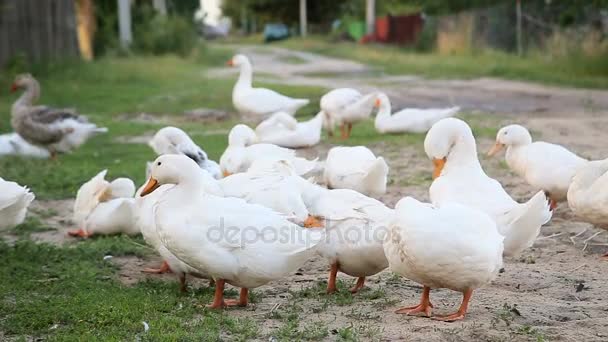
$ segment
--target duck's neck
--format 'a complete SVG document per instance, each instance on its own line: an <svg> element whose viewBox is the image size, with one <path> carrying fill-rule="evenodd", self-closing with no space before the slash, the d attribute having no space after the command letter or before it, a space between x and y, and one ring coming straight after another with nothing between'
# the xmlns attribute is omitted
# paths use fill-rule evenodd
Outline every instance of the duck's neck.
<svg viewBox="0 0 608 342"><path fill-rule="evenodd" d="M525 171L526 162L524 152L525 148L530 144L529 143L525 144L508 145L506 152L505 159L509 167L515 171L519 173Z"/></svg>
<svg viewBox="0 0 608 342"><path fill-rule="evenodd" d="M391 116L391 109L392 111L391 104L387 101L382 101L376 115L376 121L377 121L388 118Z"/></svg>
<svg viewBox="0 0 608 342"><path fill-rule="evenodd" d="M478 157L475 142L473 138L461 137L454 144L448 156L444 169L444 173L454 172L463 168L470 169L482 170Z"/></svg>
<svg viewBox="0 0 608 342"><path fill-rule="evenodd" d="M22 107L28 107L32 106L35 101L37 101L40 95L40 87L37 81L31 80L33 81L27 84L23 93L13 105L13 108Z"/></svg>
<svg viewBox="0 0 608 342"><path fill-rule="evenodd" d="M204 180L200 176L200 174L194 175L195 174L185 177L180 180L180 182L170 189L167 193L166 199L178 206L182 206L191 201L187 201L195 196L200 196L205 194Z"/></svg>
<svg viewBox="0 0 608 342"><path fill-rule="evenodd" d="M310 120L308 122L313 126L316 128L321 129L323 122L324 117L324 113L325 112L321 111L314 117Z"/></svg>
<svg viewBox="0 0 608 342"><path fill-rule="evenodd" d="M240 66L240 74L237 82L234 89L241 88L247 89L252 87L252 67L250 63L248 62L243 62Z"/></svg>

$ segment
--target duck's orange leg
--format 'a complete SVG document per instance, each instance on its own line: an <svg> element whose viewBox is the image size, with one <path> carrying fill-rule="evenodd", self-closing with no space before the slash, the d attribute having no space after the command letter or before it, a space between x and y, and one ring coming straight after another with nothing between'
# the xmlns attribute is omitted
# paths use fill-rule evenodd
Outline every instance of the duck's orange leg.
<svg viewBox="0 0 608 342"><path fill-rule="evenodd" d="M553 197L549 192L545 192L545 194L549 201L550 209L552 211L556 209L557 207L557 200L553 198Z"/></svg>
<svg viewBox="0 0 608 342"><path fill-rule="evenodd" d="M221 309L225 307L224 296L223 294L225 285L225 280L223 279L217 279L215 285L215 289L214 298L212 304L208 305L207 307L211 309Z"/></svg>
<svg viewBox="0 0 608 342"><path fill-rule="evenodd" d="M365 279L365 277L358 277L357 281L354 287L350 289L350 292L354 294L355 293L356 293L364 287Z"/></svg>
<svg viewBox="0 0 608 342"><path fill-rule="evenodd" d="M340 127L341 133L341 139L346 139L348 138L347 133L347 128L345 123L342 123Z"/></svg>
<svg viewBox="0 0 608 342"><path fill-rule="evenodd" d="M74 237L78 237L87 238L91 236L93 234L86 232L84 229L80 228L82 229L68 231L67 234L70 236Z"/></svg>
<svg viewBox="0 0 608 342"><path fill-rule="evenodd" d="M352 123L348 123L347 126L347 131L346 138L349 138L351 134L353 125Z"/></svg>
<svg viewBox="0 0 608 342"><path fill-rule="evenodd" d="M235 306L246 307L248 304L248 289L246 288L241 288L238 300L234 299L229 299L225 300L224 305L227 306Z"/></svg>
<svg viewBox="0 0 608 342"><path fill-rule="evenodd" d="M418 305L410 307L404 307L399 309L394 312L400 314L411 315L420 313L424 313L427 317L431 316L433 306L430 300L430 287L424 286L421 301Z"/></svg>
<svg viewBox="0 0 608 342"><path fill-rule="evenodd" d="M309 215L305 221L303 222L305 228L316 228L323 227L325 226L323 222L318 218L312 215Z"/></svg>
<svg viewBox="0 0 608 342"><path fill-rule="evenodd" d="M179 275L180 288L180 292L182 293L186 293L187 291L186 277L186 273L181 273L183 274Z"/></svg>
<svg viewBox="0 0 608 342"><path fill-rule="evenodd" d="M167 261L163 261L163 262L160 267L156 269L154 268L145 268L143 271L144 273L161 274L172 272Z"/></svg>
<svg viewBox="0 0 608 342"><path fill-rule="evenodd" d="M474 290L470 289L463 292L463 299L459 310L455 313L449 315L441 316L435 316L434 319L443 321L448 322L452 322L464 319L467 312L469 302Z"/></svg>
<svg viewBox="0 0 608 342"><path fill-rule="evenodd" d="M331 264L330 273L328 281L327 291L326 289L327 294L331 294L335 292L336 292L337 288L336 287L336 278L339 267L337 262Z"/></svg>

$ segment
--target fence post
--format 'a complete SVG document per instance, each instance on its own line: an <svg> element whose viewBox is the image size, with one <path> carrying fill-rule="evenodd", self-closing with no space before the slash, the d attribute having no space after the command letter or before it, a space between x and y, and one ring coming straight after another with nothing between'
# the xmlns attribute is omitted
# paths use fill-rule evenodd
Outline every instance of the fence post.
<svg viewBox="0 0 608 342"><path fill-rule="evenodd" d="M123 48L127 49L132 42L131 19L131 0L118 0L119 20L119 25L120 41Z"/></svg>
<svg viewBox="0 0 608 342"><path fill-rule="evenodd" d="M516 30L517 50L518 56L522 56L523 52L522 41L522 15L521 2L520 0L516 0L516 19L517 21L516 26L517 24Z"/></svg>
<svg viewBox="0 0 608 342"><path fill-rule="evenodd" d="M366 24L367 34L373 34L375 30L374 24L375 22L375 0L366 0Z"/></svg>
<svg viewBox="0 0 608 342"><path fill-rule="evenodd" d="M300 33L302 37L306 37L307 33L307 10L306 5L307 7L307 1L305 0L300 0Z"/></svg>

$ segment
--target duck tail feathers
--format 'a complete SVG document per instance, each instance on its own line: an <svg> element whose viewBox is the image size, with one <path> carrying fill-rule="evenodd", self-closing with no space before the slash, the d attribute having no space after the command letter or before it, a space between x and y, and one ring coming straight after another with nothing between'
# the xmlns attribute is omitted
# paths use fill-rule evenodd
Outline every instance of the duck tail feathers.
<svg viewBox="0 0 608 342"><path fill-rule="evenodd" d="M504 254L507 256L514 256L532 245L539 234L541 226L545 224L551 219L552 215L547 198L543 191L540 191L527 202L517 206L507 215L503 227L509 227L500 232L505 236L504 245Z"/></svg>

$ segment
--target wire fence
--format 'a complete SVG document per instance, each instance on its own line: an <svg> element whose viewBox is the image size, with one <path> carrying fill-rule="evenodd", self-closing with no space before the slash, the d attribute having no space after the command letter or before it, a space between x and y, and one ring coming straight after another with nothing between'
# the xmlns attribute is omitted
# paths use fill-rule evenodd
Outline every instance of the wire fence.
<svg viewBox="0 0 608 342"><path fill-rule="evenodd" d="M510 52L518 52L519 43L523 53L534 52L542 52L554 55L566 55L574 53L581 53L587 55L600 55L608 53L608 9L599 9L582 6L572 9L557 1L535 0L521 1L521 34L518 39L518 19L515 1L501 4L493 7L468 11L429 19L426 24L427 29L436 30L437 49L443 53L455 53L484 48L490 48Z"/></svg>

